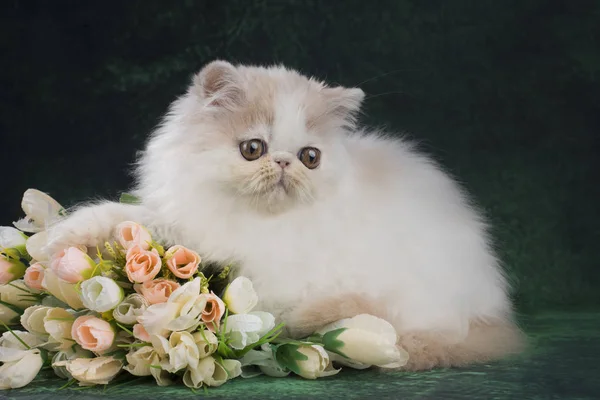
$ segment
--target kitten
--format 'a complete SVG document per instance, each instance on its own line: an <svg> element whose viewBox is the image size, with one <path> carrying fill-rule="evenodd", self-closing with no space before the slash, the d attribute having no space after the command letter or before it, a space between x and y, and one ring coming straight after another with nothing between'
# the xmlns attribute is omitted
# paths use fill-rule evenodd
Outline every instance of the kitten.
<svg viewBox="0 0 600 400"><path fill-rule="evenodd" d="M495 359L522 349L522 336L513 319L507 281L493 252L482 216L472 207L464 191L427 156L417 151L411 143L356 128L356 118L365 94L358 88L331 87L283 67L234 66L221 60L208 64L195 76L187 93L173 103L161 126L153 133L136 167L137 183L134 193L143 200L138 206L106 202L77 209L71 216L51 228L48 252L73 244L97 245L109 237L117 223L131 219L149 226L160 239L194 248L208 261L238 263L240 273L252 279L261 300L260 308L269 311L288 324L290 335L303 336L325 324L361 313L370 313L389 320L398 330L399 344L409 352L410 360L405 369L416 370L459 365Z"/></svg>

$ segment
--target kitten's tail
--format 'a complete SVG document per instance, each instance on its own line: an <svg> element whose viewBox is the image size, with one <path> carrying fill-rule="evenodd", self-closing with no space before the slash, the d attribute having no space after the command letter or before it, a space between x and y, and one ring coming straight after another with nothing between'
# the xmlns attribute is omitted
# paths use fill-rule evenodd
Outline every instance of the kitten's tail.
<svg viewBox="0 0 600 400"><path fill-rule="evenodd" d="M414 371L423 370L439 367L457 367L487 362L503 358L510 355L520 353L525 348L525 336L515 323L508 321L482 321L476 320L471 322L467 336L458 343L452 343L441 335L430 332L408 332L400 334L398 345L407 351L410 357L408 363L401 369Z"/></svg>

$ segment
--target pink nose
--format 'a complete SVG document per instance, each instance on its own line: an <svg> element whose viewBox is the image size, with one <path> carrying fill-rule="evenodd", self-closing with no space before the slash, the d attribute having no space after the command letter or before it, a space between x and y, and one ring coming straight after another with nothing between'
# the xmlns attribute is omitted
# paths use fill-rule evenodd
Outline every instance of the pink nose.
<svg viewBox="0 0 600 400"><path fill-rule="evenodd" d="M286 160L277 160L276 163L279 164L282 169L283 169L290 165L290 162Z"/></svg>

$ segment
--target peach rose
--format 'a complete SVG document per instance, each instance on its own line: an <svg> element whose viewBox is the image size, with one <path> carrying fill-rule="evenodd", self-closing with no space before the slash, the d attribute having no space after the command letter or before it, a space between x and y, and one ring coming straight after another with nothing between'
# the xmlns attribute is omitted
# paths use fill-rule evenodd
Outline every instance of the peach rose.
<svg viewBox="0 0 600 400"><path fill-rule="evenodd" d="M130 281L136 283L143 283L152 280L160 272L161 266L161 260L158 252L156 249L146 250L137 245L135 245L127 250L125 270Z"/></svg>
<svg viewBox="0 0 600 400"><path fill-rule="evenodd" d="M72 326L71 333L72 338L84 349L99 353L108 350L112 346L115 336L115 332L108 322L96 317L89 315L77 317Z"/></svg>
<svg viewBox="0 0 600 400"><path fill-rule="evenodd" d="M45 272L45 268L39 263L34 263L26 269L24 277L25 282L28 287L39 290L43 290L42 282L43 282Z"/></svg>
<svg viewBox="0 0 600 400"><path fill-rule="evenodd" d="M69 248L60 252L52 261L50 266L57 276L67 282L72 283L77 283L86 279L89 279L96 268L96 265L92 259L81 249L77 247L69 247Z"/></svg>
<svg viewBox="0 0 600 400"><path fill-rule="evenodd" d="M0 256L0 285L5 285L11 282L24 276L26 269L25 265L19 261L14 260L10 260L4 257L5 256Z"/></svg>
<svg viewBox="0 0 600 400"><path fill-rule="evenodd" d="M139 324L139 323L134 325L132 330L133 334L134 337L139 340L146 342L151 342L151 340L150 336L143 326L143 325Z"/></svg>
<svg viewBox="0 0 600 400"><path fill-rule="evenodd" d="M200 256L196 252L179 245L169 248L166 254L167 262L167 266L176 277L183 279L188 279L192 277L198 269L199 264L201 260Z"/></svg>
<svg viewBox="0 0 600 400"><path fill-rule="evenodd" d="M210 294L206 294L207 303L201 317L206 326L210 331L215 332L219 327L221 319L225 311L225 305L223 301L217 296L212 292Z"/></svg>
<svg viewBox="0 0 600 400"><path fill-rule="evenodd" d="M147 281L140 285L136 285L136 291L142 294L147 301L151 304L163 303L167 301L173 291L174 291L180 287L180 284L174 281L165 279L157 279L155 280Z"/></svg>
<svg viewBox="0 0 600 400"><path fill-rule="evenodd" d="M129 249L134 246L138 246L144 250L148 250L151 246L152 238L149 232L142 226L134 222L129 221L125 221L116 226L116 234L120 243L125 249Z"/></svg>

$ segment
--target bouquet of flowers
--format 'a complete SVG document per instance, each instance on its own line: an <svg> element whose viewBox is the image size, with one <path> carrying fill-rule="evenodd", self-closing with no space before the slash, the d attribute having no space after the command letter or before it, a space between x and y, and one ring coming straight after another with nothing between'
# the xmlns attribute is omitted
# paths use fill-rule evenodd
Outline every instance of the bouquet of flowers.
<svg viewBox="0 0 600 400"><path fill-rule="evenodd" d="M408 355L396 346L396 331L387 321L365 314L331 324L303 340L281 338L283 323L276 324L274 316L267 312L254 310L259 300L250 280L242 276L230 279L231 266L224 266L218 273L206 276L207 269L198 253L181 245L166 248L155 241L145 227L129 220L117 226L114 241L105 243L102 248L68 247L49 259L42 250L46 243L46 226L66 214L61 205L45 193L30 188L24 194L22 204L26 217L14 223L15 227L0 227L0 323L4 331L0 339L0 389L20 388L31 382L43 367L52 368L58 377L83 386L108 384L123 372L136 376L150 376L161 386L180 382L193 389L209 386L219 386L236 377L250 377L262 374L283 377L293 373L309 380L332 375L341 371L332 364L360 369L372 366L399 367L407 363Z"/></svg>

